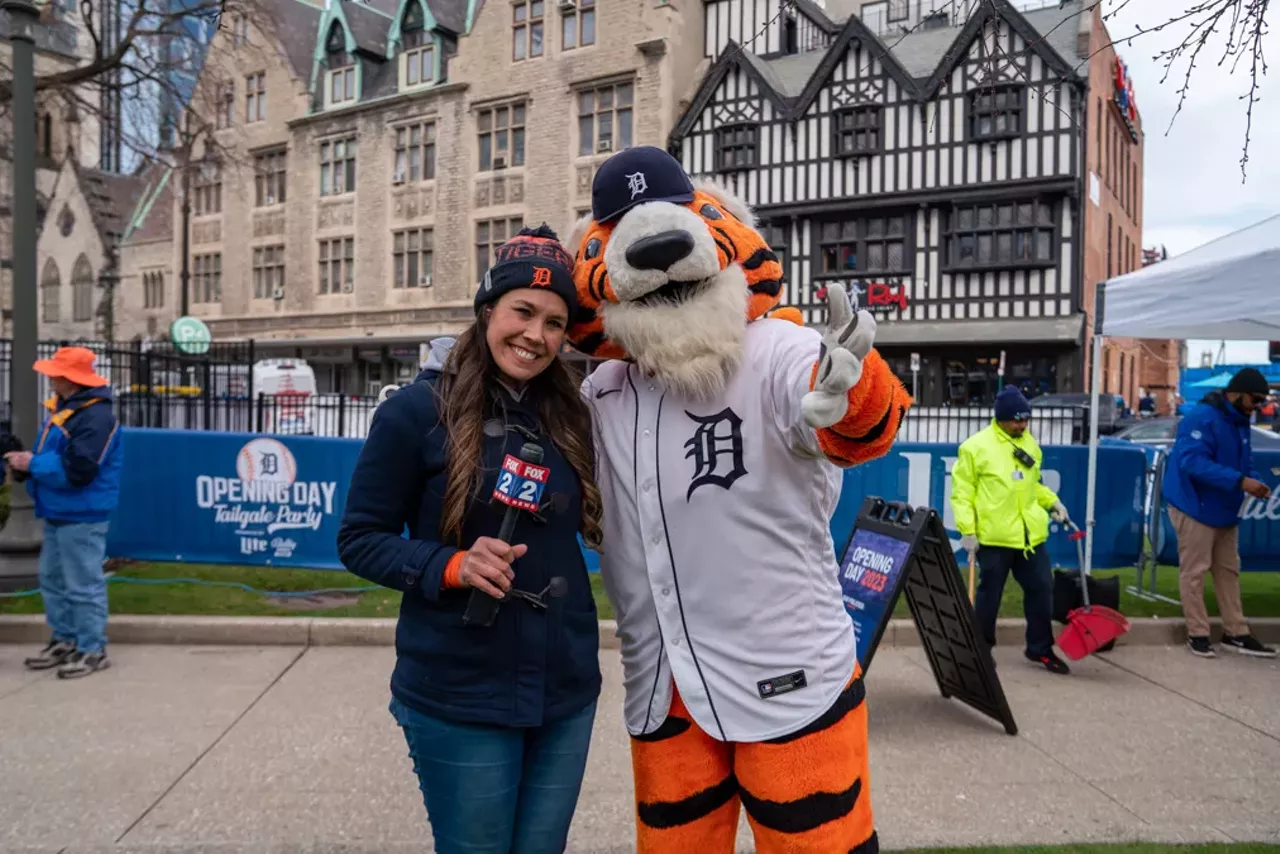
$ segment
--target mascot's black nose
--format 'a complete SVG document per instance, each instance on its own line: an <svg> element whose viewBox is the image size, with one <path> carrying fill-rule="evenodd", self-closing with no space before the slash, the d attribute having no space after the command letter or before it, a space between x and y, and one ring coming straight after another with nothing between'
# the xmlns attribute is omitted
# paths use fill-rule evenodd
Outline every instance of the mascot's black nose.
<svg viewBox="0 0 1280 854"><path fill-rule="evenodd" d="M684 230L671 230L640 239L627 248L625 255L627 261L633 268L643 270L665 270L691 253L695 246L693 236Z"/></svg>

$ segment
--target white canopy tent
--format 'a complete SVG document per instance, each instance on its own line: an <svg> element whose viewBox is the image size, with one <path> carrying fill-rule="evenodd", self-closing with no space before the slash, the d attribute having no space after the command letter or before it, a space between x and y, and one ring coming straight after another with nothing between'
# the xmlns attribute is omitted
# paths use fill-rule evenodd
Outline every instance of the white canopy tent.
<svg viewBox="0 0 1280 854"><path fill-rule="evenodd" d="M1085 574L1092 570L1102 342L1107 337L1173 339L1280 340L1280 214L1203 245L1180 256L1107 281L1097 285L1091 364L1092 395L1088 478Z"/></svg>

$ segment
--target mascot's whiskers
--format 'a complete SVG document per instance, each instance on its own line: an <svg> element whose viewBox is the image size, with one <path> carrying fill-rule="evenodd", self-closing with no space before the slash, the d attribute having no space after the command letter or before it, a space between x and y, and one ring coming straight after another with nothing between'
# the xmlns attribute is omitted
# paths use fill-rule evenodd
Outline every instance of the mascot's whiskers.
<svg viewBox="0 0 1280 854"><path fill-rule="evenodd" d="M841 469L885 455L912 401L873 346L876 324L867 312L855 312L839 283L828 286L829 322L825 334L797 323L794 312L776 311L783 289L783 270L745 205L722 186L694 183L666 151L644 146L622 150L599 167L593 188L593 212L569 236L580 308L568 334L577 350L604 360L582 386L596 424L597 474L605 509L601 577L619 618L625 689L624 710L633 750L638 854L731 854L740 810L745 809L760 854L875 854L878 848L871 803L865 695L850 619L844 609L829 524L841 486Z"/></svg>

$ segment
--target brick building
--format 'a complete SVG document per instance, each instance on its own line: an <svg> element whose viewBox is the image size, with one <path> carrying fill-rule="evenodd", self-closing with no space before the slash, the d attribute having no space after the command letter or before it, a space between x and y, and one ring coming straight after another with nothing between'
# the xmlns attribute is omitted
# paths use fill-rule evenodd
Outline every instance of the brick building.
<svg viewBox="0 0 1280 854"><path fill-rule="evenodd" d="M702 11L698 5L592 0L489 2L478 0L334 0L326 7L301 0L259 0L264 10L251 21L229 20L215 38L192 105L216 125L217 146L197 146L190 178L190 313L207 321L216 339L255 339L258 354L306 358L316 370L320 390L363 394L416 373L420 343L440 334L455 334L472 318L471 297L497 245L523 225L545 221L563 235L588 207L594 169L613 151L632 144L663 144L702 69ZM140 213L124 243L125 288L137 292L162 281L162 292L142 301L141 325L161 331L180 310L182 194L177 173L168 176L163 201Z"/></svg>

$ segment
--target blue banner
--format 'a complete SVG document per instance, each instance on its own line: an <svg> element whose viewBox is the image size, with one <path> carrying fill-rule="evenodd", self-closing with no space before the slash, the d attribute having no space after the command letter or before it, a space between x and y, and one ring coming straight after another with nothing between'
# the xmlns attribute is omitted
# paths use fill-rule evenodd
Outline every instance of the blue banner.
<svg viewBox="0 0 1280 854"><path fill-rule="evenodd" d="M140 428L124 430L126 461L120 504L111 521L108 542L109 556L153 560L342 569L336 553L336 537L352 472L362 440ZM959 446L902 443L883 459L847 470L831 529L836 550L845 548L858 510L867 494L940 510L955 549L959 539L950 506L951 473ZM1135 565L1142 547L1146 456L1138 446L1100 448L1095 566L1103 568ZM1043 480L1056 491L1078 524L1084 526L1087 477L1087 447L1044 447ZM1055 523L1049 543L1051 559L1064 568L1077 566L1075 546ZM598 572L598 556L586 551L588 568ZM1269 511L1273 518L1280 517L1280 505L1273 503Z"/></svg>
<svg viewBox="0 0 1280 854"><path fill-rule="evenodd" d="M892 595L899 582L910 548L909 542L864 529L855 532L840 565L840 580L845 608L852 618L857 649L857 658L865 667L878 628L886 617Z"/></svg>
<svg viewBox="0 0 1280 854"><path fill-rule="evenodd" d="M1253 468L1263 482L1272 489L1270 499L1261 500L1246 495L1239 512L1240 524L1238 535L1238 547L1243 571L1280 571L1280 452L1269 451L1253 453ZM1175 566L1179 565L1176 535L1168 514L1167 502L1162 502L1160 513L1161 532L1156 547L1160 564Z"/></svg>
<svg viewBox="0 0 1280 854"><path fill-rule="evenodd" d="M362 444L361 440L156 429L124 429L125 465L119 505L110 522L107 546L108 556L151 560L336 569L343 569L336 552L336 538L350 478Z"/></svg>

